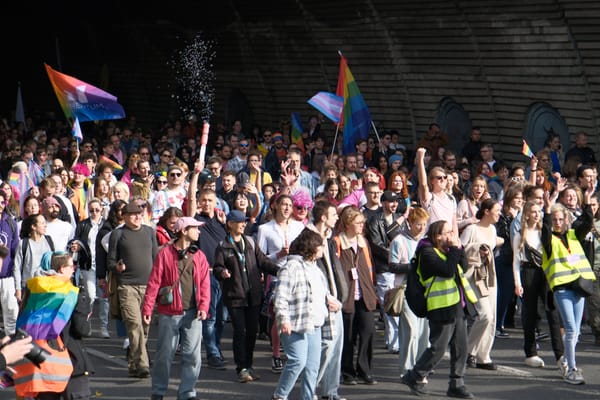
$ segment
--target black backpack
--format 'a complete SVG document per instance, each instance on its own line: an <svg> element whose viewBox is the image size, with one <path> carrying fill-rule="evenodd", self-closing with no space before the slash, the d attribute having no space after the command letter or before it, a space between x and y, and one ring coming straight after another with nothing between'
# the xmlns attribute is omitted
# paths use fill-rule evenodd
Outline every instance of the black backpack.
<svg viewBox="0 0 600 400"><path fill-rule="evenodd" d="M406 301L412 311L417 317L424 318L427 314L427 299L426 288L421 284L417 270L419 266L418 258L417 254L411 259L407 278L405 296Z"/></svg>

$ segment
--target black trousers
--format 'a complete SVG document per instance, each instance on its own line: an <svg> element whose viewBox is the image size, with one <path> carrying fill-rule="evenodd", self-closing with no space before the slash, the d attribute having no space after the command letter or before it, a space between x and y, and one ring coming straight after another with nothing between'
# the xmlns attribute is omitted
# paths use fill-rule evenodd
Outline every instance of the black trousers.
<svg viewBox="0 0 600 400"><path fill-rule="evenodd" d="M522 307L522 323L524 335L524 350L526 357L532 357L537 355L535 332L538 316L538 307L540 300L544 306L546 317L548 322L552 348L557 361L563 355L564 347L560 331L560 317L553 303L553 296L541 267L537 267L521 265L521 283L523 288Z"/></svg>
<svg viewBox="0 0 600 400"><path fill-rule="evenodd" d="M229 308L229 312L233 330L233 339L232 337L234 361L236 364L236 373L245 368L251 368L253 365L253 354L255 346L259 320L260 309L260 305L255 306L241 307L233 307Z"/></svg>
<svg viewBox="0 0 600 400"><path fill-rule="evenodd" d="M466 367L467 353L467 320L463 310L459 307L455 307L457 314L454 321L443 321L429 320L430 333L429 336L430 345L416 362L415 366L410 373L413 379L420 381L432 371L442 359L446 350L449 346L450 354L450 364L449 385L453 388L464 386L464 376Z"/></svg>
<svg viewBox="0 0 600 400"><path fill-rule="evenodd" d="M341 362L343 375L354 377L358 375L363 377L372 375L372 369L373 347L375 327L374 316L372 312L367 309L362 299L355 301L355 309L354 313L343 313L344 335L342 358ZM358 345L356 369L354 365L354 356L355 342Z"/></svg>

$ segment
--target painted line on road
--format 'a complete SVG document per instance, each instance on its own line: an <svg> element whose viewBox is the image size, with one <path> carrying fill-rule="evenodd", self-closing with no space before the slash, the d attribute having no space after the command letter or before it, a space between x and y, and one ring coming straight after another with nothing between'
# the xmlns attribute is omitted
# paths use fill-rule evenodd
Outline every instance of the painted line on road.
<svg viewBox="0 0 600 400"><path fill-rule="evenodd" d="M93 348L86 348L86 352L91 355L102 359L106 361L111 362L119 366L124 367L128 367L128 362L119 358L117 358L106 353L92 349Z"/></svg>
<svg viewBox="0 0 600 400"><path fill-rule="evenodd" d="M500 365L498 365L498 371L499 371L512 375L526 377L531 377L535 376L531 372L524 370L516 368Z"/></svg>

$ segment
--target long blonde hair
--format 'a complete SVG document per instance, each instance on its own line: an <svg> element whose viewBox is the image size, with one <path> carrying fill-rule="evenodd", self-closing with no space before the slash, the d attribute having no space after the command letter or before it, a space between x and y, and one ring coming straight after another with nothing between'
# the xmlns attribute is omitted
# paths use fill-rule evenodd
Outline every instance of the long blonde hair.
<svg viewBox="0 0 600 400"><path fill-rule="evenodd" d="M524 246L525 242L525 234L524 234L527 229L531 229L536 230L541 234L542 224L542 219L540 219L533 227L529 227L527 223L527 216L533 206L540 206L536 201L531 200L527 201L523 207L521 218L521 236L519 245L519 249L522 250Z"/></svg>

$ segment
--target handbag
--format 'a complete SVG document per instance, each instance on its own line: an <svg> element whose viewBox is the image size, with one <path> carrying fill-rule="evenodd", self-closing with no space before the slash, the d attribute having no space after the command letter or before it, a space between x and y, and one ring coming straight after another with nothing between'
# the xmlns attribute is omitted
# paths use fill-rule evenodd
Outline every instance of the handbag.
<svg viewBox="0 0 600 400"><path fill-rule="evenodd" d="M594 283L595 282L590 279L584 278L583 276L579 276L579 278L573 282L573 286L576 292L577 291L582 297L587 297L591 296L594 292Z"/></svg>
<svg viewBox="0 0 600 400"><path fill-rule="evenodd" d="M109 302L109 314L111 319L122 320L121 310L118 293L117 292L118 281L117 280L117 274L109 270L107 280L107 295Z"/></svg>
<svg viewBox="0 0 600 400"><path fill-rule="evenodd" d="M165 286L160 288L158 292L158 300L157 300L160 305L169 305L173 303L173 288L177 286L180 278L185 272L189 265L193 263L193 258L189 257L191 258L186 258L186 261L182 270L175 281L171 285Z"/></svg>
<svg viewBox="0 0 600 400"><path fill-rule="evenodd" d="M400 316L404 303L406 285L401 285L398 287L390 289L385 293L384 298L384 310L388 315L393 316Z"/></svg>

